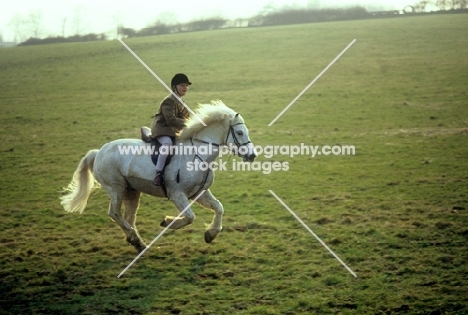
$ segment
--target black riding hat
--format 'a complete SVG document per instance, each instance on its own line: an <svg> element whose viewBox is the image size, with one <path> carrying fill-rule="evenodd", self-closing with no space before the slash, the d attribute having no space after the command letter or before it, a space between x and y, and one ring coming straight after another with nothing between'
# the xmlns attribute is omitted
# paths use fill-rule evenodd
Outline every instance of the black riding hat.
<svg viewBox="0 0 468 315"><path fill-rule="evenodd" d="M180 85L178 84L186 83L189 85L193 84L191 83L186 75L182 73L178 73L172 78L171 82L171 86Z"/></svg>

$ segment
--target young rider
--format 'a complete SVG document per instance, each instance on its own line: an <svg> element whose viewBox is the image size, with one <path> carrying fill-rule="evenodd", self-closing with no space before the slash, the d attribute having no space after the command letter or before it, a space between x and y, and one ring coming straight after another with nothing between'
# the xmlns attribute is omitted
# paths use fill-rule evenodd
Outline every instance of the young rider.
<svg viewBox="0 0 468 315"><path fill-rule="evenodd" d="M185 127L186 120L189 118L189 113L187 109L174 95L175 94L180 98L186 95L191 84L191 83L186 75L182 73L178 73L171 79L171 88L174 94L172 93L163 99L155 116L151 128L151 137L158 140L161 146L156 167L156 175L154 179L153 184L157 186L161 186L163 178L163 172L166 160L169 153L169 148L173 143L177 134Z"/></svg>

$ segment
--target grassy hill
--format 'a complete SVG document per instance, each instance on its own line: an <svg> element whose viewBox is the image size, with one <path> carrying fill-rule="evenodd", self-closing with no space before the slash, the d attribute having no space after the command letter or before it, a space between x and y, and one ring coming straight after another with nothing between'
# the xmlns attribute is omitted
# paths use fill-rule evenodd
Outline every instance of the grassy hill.
<svg viewBox="0 0 468 315"><path fill-rule="evenodd" d="M468 294L467 248L468 227L468 127L467 90L468 16L450 15L313 24L252 29L233 29L125 40L128 45L167 83L176 71L187 73L193 84L185 100L192 107L219 98L243 115L255 145L355 145L355 156L275 156L269 159L261 155L258 160L289 162L289 170L266 175L258 171L243 172L219 171L212 191L225 206L224 230L212 244L203 243L204 226L211 221L212 213L194 205L197 218L191 227L167 233L118 280L117 275L136 257L134 249L125 243L121 229L107 217L108 198L103 190L92 196L83 215L65 213L59 203L59 189L67 184L80 159L88 151L116 138L139 137L139 126L148 125L166 91L118 41L10 48L0 50L0 103L2 128L0 132L0 216L0 314L394 314L467 314ZM141 234L148 243L161 231L159 223L165 215L175 215L175 207L167 200L143 196L137 223ZM293 210L351 267L358 277L354 278L306 231L267 190L272 190ZM356 43L271 127L266 125L355 38Z"/></svg>

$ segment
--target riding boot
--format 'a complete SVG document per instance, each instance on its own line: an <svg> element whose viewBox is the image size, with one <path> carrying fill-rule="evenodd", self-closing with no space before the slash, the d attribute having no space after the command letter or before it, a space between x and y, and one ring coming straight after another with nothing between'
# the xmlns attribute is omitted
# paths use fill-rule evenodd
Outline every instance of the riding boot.
<svg viewBox="0 0 468 315"><path fill-rule="evenodd" d="M158 160L156 166L156 176L153 181L154 186L160 186L164 184L163 172L168 154L167 149L166 151L162 150L164 146L166 149L169 145L169 143L165 144L162 144L164 145L160 148ZM158 137L158 141L162 142L161 141ZM166 141L170 141L170 137L169 140Z"/></svg>

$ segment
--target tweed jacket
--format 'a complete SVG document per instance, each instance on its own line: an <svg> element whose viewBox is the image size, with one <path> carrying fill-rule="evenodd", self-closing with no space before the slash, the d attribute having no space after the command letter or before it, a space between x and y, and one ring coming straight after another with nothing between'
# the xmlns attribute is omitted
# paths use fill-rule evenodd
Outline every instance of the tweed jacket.
<svg viewBox="0 0 468 315"><path fill-rule="evenodd" d="M159 136L163 136L176 137L181 130L185 127L185 123L189 116L189 112L181 102L172 94L170 94L162 101L159 108L157 113L155 114L153 122L151 128L151 135L154 139Z"/></svg>

